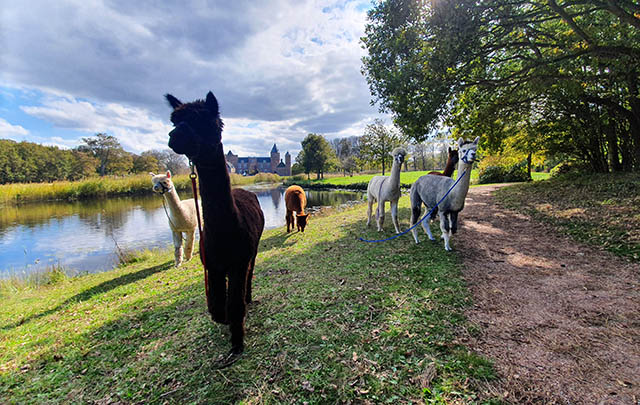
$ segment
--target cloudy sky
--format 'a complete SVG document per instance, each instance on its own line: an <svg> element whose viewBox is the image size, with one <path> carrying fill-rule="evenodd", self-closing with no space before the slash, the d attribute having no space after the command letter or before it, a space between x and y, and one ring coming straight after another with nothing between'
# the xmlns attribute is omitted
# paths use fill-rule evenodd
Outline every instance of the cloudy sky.
<svg viewBox="0 0 640 405"><path fill-rule="evenodd" d="M289 150L294 156L300 148L300 141L310 132L324 134L328 139L362 134L364 126L382 115L369 102L371 98L364 77L360 74L362 51L360 42L371 0L232 0L184 0L176 3L145 0L29 0L25 1L2 1L0 9L0 137L66 147L78 146L82 138L103 132L116 136L126 150L134 152L167 147L170 109L162 96L169 92L184 102L203 97L211 89L219 100L225 127L223 138L225 149L241 155L266 156L275 142L282 152Z"/></svg>

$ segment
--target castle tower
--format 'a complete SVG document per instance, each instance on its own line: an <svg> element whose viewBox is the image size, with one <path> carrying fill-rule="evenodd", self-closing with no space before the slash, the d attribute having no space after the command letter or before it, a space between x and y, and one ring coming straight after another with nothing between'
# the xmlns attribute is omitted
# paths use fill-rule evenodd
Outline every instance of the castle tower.
<svg viewBox="0 0 640 405"><path fill-rule="evenodd" d="M285 155L285 163L287 172L286 176L291 176L291 171L292 167L291 162L291 156L289 152L287 151Z"/></svg>
<svg viewBox="0 0 640 405"><path fill-rule="evenodd" d="M235 172L238 167L238 155L234 155L231 150L229 150L225 157L227 162L231 165L233 169L230 171Z"/></svg>
<svg viewBox="0 0 640 405"><path fill-rule="evenodd" d="M271 166L271 173L275 173L278 165L280 161L280 154L275 143L274 144L270 154L271 162L270 160Z"/></svg>

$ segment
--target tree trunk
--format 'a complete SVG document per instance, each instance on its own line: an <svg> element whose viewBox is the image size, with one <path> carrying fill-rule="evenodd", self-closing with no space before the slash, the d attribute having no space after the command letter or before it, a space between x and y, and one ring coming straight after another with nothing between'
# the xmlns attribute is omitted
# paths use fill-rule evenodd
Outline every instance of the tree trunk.
<svg viewBox="0 0 640 405"><path fill-rule="evenodd" d="M615 127L610 122L604 129L606 133L607 151L610 170L613 172L618 172L622 171L622 166L620 162L618 141L616 135Z"/></svg>

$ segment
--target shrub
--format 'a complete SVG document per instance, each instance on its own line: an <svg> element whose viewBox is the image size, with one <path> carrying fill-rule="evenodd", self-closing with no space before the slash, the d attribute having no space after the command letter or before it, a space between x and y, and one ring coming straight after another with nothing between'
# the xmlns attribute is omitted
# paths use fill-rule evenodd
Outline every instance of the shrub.
<svg viewBox="0 0 640 405"><path fill-rule="evenodd" d="M527 170L527 161L523 161L514 165L506 166L499 165L493 166L488 166L480 169L480 173L478 183L481 184L515 182L525 182L531 180Z"/></svg>

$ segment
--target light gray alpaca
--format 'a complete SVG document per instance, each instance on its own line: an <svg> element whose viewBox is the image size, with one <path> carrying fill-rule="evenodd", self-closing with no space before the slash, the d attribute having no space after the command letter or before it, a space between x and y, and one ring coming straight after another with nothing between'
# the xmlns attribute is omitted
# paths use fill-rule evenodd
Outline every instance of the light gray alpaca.
<svg viewBox="0 0 640 405"><path fill-rule="evenodd" d="M159 174L149 173L152 177L153 191L162 194L168 208L169 224L172 232L174 248L175 267L179 267L183 261L183 249L182 245L183 239L183 231L186 235L185 240L185 261L189 261L192 257L197 226L197 221L195 203L193 198L181 201L176 191L173 183L171 179L171 172L167 170L166 174Z"/></svg>
<svg viewBox="0 0 640 405"><path fill-rule="evenodd" d="M457 223L458 213L463 209L466 196L469 188L472 165L475 159L479 137L476 137L473 142L469 141L458 140L459 154L460 159L458 163L458 177L464 174L464 176L443 201L437 209L439 213L440 223L445 250L450 251L450 237L457 232ZM429 210L434 207L445 195L456 181L448 177L433 175L425 175L417 179L410 189L410 198L412 210L411 225L415 224L420 218L422 203ZM421 223L430 240L434 240L429 223L435 216L435 212ZM411 230L416 243L419 243L417 227Z"/></svg>
<svg viewBox="0 0 640 405"><path fill-rule="evenodd" d="M393 163L390 176L376 176L371 179L368 185L367 194L368 203L367 220L367 226L370 225L374 200L378 202L376 213L377 227L378 231L382 231L384 220L385 201L390 202L392 220L396 233L400 233L397 214L398 201L401 195L400 186L400 179L401 166L407 153L404 148L399 147L394 149L391 153L393 157Z"/></svg>

